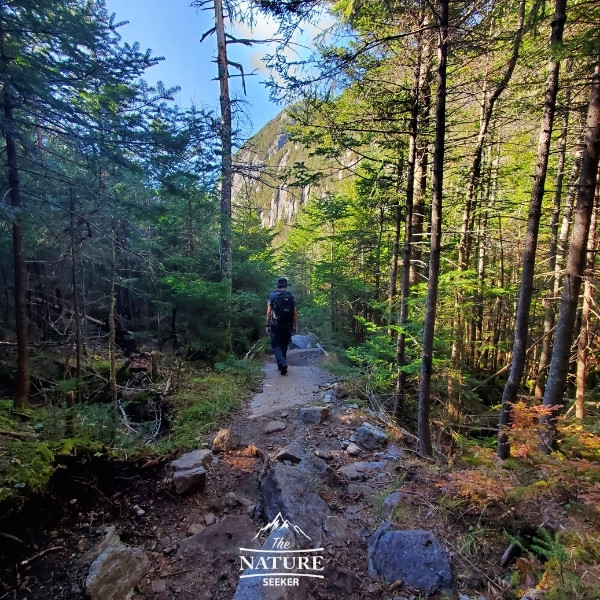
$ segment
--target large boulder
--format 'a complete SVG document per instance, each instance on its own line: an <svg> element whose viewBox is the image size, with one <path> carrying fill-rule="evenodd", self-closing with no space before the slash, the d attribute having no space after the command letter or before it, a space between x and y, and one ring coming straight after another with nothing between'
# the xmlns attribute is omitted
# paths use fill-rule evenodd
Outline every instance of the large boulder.
<svg viewBox="0 0 600 600"><path fill-rule="evenodd" d="M430 531L406 531L392 530L390 523L385 523L369 538L368 547L368 554L369 572L372 577L380 575L390 584L400 579L406 584L428 595L437 590L450 590L452 586L452 574L449 556L437 539Z"/></svg>
<svg viewBox="0 0 600 600"><path fill-rule="evenodd" d="M86 593L93 600L125 600L131 596L134 587L138 585L150 567L150 562L143 549L123 546L109 547L101 553L91 566L86 581Z"/></svg>
<svg viewBox="0 0 600 600"><path fill-rule="evenodd" d="M279 463L274 463L267 472L261 483L261 491L263 502L263 510L267 519L271 521L275 519L279 513L290 522L299 527L307 534L310 540L300 540L307 547L313 547L320 542L323 522L328 513L327 505L317 493L311 480L303 471L295 467Z"/></svg>

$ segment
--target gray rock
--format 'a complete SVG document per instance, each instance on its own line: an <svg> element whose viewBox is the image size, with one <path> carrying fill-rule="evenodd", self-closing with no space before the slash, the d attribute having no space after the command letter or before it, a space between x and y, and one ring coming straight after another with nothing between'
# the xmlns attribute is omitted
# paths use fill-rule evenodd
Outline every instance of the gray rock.
<svg viewBox="0 0 600 600"><path fill-rule="evenodd" d="M369 572L371 576L381 575L387 583L392 583L400 579L407 585L413 587L426 594L430 594L437 590L449 590L452 585L452 574L449 556L437 539L431 532L423 531L401 531L393 530L389 523L384 523L370 538L368 544L368 552Z"/></svg>
<svg viewBox="0 0 600 600"><path fill-rule="evenodd" d="M187 531L188 536L195 535L202 532L205 528L205 526L199 523L193 523L188 526Z"/></svg>
<svg viewBox="0 0 600 600"><path fill-rule="evenodd" d="M354 483L350 482L347 487L347 491L350 495L359 497L363 497L367 498L374 494L374 490L369 485L365 484Z"/></svg>
<svg viewBox="0 0 600 600"><path fill-rule="evenodd" d="M397 491L390 494L385 500L381 508L381 516L385 519L392 517L394 511L401 503L404 498L404 496L401 492Z"/></svg>
<svg viewBox="0 0 600 600"><path fill-rule="evenodd" d="M211 464L214 455L211 450L205 449L200 450L196 450L183 455L171 463L171 467L176 471L195 469L200 466L207 467Z"/></svg>
<svg viewBox="0 0 600 600"><path fill-rule="evenodd" d="M287 428L287 424L283 422L279 421L270 421L272 422L268 423L264 430L264 434L269 434L285 430Z"/></svg>
<svg viewBox="0 0 600 600"><path fill-rule="evenodd" d="M150 562L145 553L139 548L121 546L105 549L92 564L86 579L86 592L92 600L123 600L130 597L134 587L138 585L150 567Z"/></svg>
<svg viewBox="0 0 600 600"><path fill-rule="evenodd" d="M177 494L183 494L192 491L201 491L206 486L206 470L202 467L199 467L183 471L176 471L173 476L173 483Z"/></svg>
<svg viewBox="0 0 600 600"><path fill-rule="evenodd" d="M209 526L213 525L217 522L217 518L215 514L211 512L210 512L205 515L204 519L207 526Z"/></svg>
<svg viewBox="0 0 600 600"><path fill-rule="evenodd" d="M357 437L357 441L360 445L369 450L376 450L381 448L387 444L388 438L387 434L384 431L377 427L365 422L361 427L359 427L356 433Z"/></svg>
<svg viewBox="0 0 600 600"><path fill-rule="evenodd" d="M326 460L332 460L333 456L332 452L329 449L325 448L319 448L314 451L315 456L316 456L321 459Z"/></svg>
<svg viewBox="0 0 600 600"><path fill-rule="evenodd" d="M377 461L375 462L354 462L338 469L337 473L343 475L351 480L355 480L364 479L372 475L376 471L384 469L386 465L386 462Z"/></svg>
<svg viewBox="0 0 600 600"><path fill-rule="evenodd" d="M306 452L298 441L294 441L289 444L283 448L276 454L275 459L281 461L288 460L294 462L294 463L299 462L306 456Z"/></svg>
<svg viewBox="0 0 600 600"><path fill-rule="evenodd" d="M324 403L329 404L333 402L333 396L330 394L325 394L322 399Z"/></svg>
<svg viewBox="0 0 600 600"><path fill-rule="evenodd" d="M89 564L93 562L106 550L110 548L124 547L124 545L116 531L116 527L114 525L105 528L105 536L102 541L97 544L88 552L83 556L85 564Z"/></svg>
<svg viewBox="0 0 600 600"><path fill-rule="evenodd" d="M320 541L323 521L329 512L325 503L317 493L311 480L303 471L298 468L285 465L281 463L274 463L268 471L261 483L261 492L263 500L263 510L267 519L271 521L280 513L291 522L302 529L312 540L304 547L315 547Z"/></svg>
<svg viewBox="0 0 600 600"><path fill-rule="evenodd" d="M304 423L319 424L323 423L329 416L329 408L325 406L312 406L308 407L300 408L300 418Z"/></svg>
<svg viewBox="0 0 600 600"><path fill-rule="evenodd" d="M167 582L164 580L153 580L151 583L151 588L154 593L161 593L166 591L167 587Z"/></svg>
<svg viewBox="0 0 600 600"><path fill-rule="evenodd" d="M313 454L309 454L299 463L297 468L308 476L311 480L331 481L335 476L333 471L329 465L325 461Z"/></svg>
<svg viewBox="0 0 600 600"><path fill-rule="evenodd" d="M357 456L361 453L361 449L358 445L354 443L350 443L347 447L346 450L347 454L351 456Z"/></svg>
<svg viewBox="0 0 600 600"><path fill-rule="evenodd" d="M339 399L342 399L348 397L348 392L343 386L343 385L338 382L337 382L332 385L331 389L331 393Z"/></svg>
<svg viewBox="0 0 600 600"><path fill-rule="evenodd" d="M241 516L226 515L217 523L206 528L197 534L182 540L177 556L195 562L200 560L205 564L210 563L210 559L219 558L225 560L236 558L239 554L239 547L249 547L256 532L256 526L252 520L245 515Z"/></svg>
<svg viewBox="0 0 600 600"><path fill-rule="evenodd" d="M212 450L214 453L223 452L228 452L237 449L240 445L241 441L241 437L239 434L235 433L228 429L221 429L214 438L212 444Z"/></svg>

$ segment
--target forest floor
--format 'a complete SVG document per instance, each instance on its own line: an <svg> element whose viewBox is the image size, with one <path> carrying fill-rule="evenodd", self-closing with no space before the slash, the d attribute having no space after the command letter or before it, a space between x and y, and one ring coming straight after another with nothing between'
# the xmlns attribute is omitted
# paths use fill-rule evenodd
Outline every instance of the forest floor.
<svg viewBox="0 0 600 600"><path fill-rule="evenodd" d="M142 464L116 464L99 457L71 464L57 473L52 482L54 505L31 508L24 518L40 521L36 542L29 546L26 560L14 565L13 579L0 594L0 600L80 600L85 598L85 581L100 544L112 526L125 544L142 548L150 558L151 567L134 593L133 599L231 600L240 576L237 539L227 529L228 517L245 518L260 501L259 477L267 454L271 462L280 449L296 441L304 451L326 457L331 469L317 491L336 520L342 539L326 547L327 578L310 587L309 598L316 600L379 598L403 600L416 600L423 596L400 585L389 586L369 575L367 565L367 538L385 521L385 499L399 489L403 500L391 515L398 528L431 530L450 554L461 599L516 598L507 580L513 572L499 566L500 558L508 544L498 524L507 522L505 514L495 522L490 508L484 519L464 505L443 502L447 481L444 470L416 456L411 440L391 431L385 454L362 450L358 456L350 456L343 448L365 421L386 428L374 412L359 408L352 397L341 398L331 393L334 378L320 368L318 351L298 350L289 352L289 374L281 377L271 357L265 362L262 390L224 426L241 435L241 449L219 455L208 470L205 490L180 497L173 492L170 463L153 461ZM300 419L300 408L327 403L330 412L326 422L309 425ZM337 474L340 468L363 461L383 461L384 466L351 478ZM539 566L531 556L517 573L526 589L538 581L532 574ZM61 514L52 528L45 528L46 512ZM199 443L199 447L210 445L214 432ZM265 523L257 517L256 531Z"/></svg>

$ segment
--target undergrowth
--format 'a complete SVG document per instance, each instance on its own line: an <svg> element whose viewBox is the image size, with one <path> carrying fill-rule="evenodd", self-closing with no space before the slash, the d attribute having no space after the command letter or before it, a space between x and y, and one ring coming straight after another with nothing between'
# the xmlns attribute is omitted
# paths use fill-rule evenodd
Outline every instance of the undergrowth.
<svg viewBox="0 0 600 600"><path fill-rule="evenodd" d="M248 398L260 375L260 363L230 359L210 370L187 364L178 367L176 381L164 399L161 433L153 439L151 434L156 422L138 423L134 432L126 427L121 413L110 403L77 404L67 408L65 401L34 407L26 413L14 413L11 400L0 400L0 440L0 501L24 499L28 494L44 491L60 456L101 453L115 459L135 460L141 457L164 457L181 450L197 448L211 429L216 429ZM122 400L125 411L131 404L134 415L136 406L129 400ZM144 404L145 394L138 394Z"/></svg>

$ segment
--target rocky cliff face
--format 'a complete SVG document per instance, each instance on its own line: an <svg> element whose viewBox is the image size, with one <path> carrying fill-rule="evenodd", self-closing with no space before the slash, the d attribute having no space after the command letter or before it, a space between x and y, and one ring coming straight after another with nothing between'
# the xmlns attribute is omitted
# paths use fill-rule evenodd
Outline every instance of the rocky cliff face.
<svg viewBox="0 0 600 600"><path fill-rule="evenodd" d="M272 227L282 222L286 224L291 222L311 196L321 197L329 190L335 189L337 183L341 178L341 171L337 171L315 184L298 185L298 179L293 173L293 167L303 163L306 172L323 170L327 165L320 157L310 156L310 152L300 144L290 140L285 128L292 122L290 116L283 110L276 118L271 121L249 140L235 156L234 163L237 171L233 179L232 198L234 207L249 203L259 208L263 226Z"/></svg>

